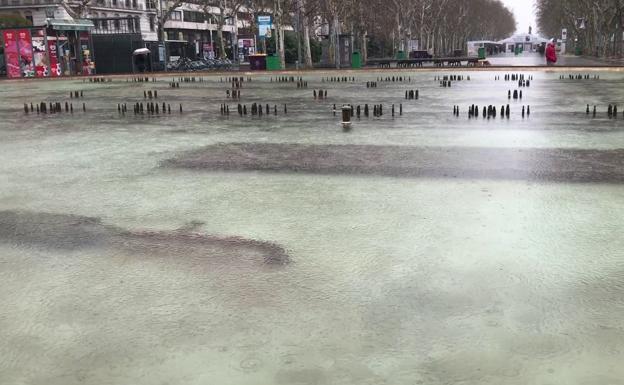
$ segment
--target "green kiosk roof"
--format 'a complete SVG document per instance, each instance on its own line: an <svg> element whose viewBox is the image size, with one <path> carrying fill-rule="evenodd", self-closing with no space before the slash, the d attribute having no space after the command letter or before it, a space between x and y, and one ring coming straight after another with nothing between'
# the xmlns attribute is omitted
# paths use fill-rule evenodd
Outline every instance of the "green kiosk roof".
<svg viewBox="0 0 624 385"><path fill-rule="evenodd" d="M48 26L55 30L76 31L88 31L94 27L92 20L82 19L72 20L60 19L48 19L47 22Z"/></svg>

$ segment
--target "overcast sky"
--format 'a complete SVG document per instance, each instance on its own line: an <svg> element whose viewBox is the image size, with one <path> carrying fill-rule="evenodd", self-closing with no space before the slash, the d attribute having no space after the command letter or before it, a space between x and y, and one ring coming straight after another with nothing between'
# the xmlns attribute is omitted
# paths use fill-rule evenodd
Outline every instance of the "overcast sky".
<svg viewBox="0 0 624 385"><path fill-rule="evenodd" d="M514 14L517 22L517 32L527 33L529 26L532 26L534 33L537 33L537 28L535 20L534 9L534 0L501 0Z"/></svg>

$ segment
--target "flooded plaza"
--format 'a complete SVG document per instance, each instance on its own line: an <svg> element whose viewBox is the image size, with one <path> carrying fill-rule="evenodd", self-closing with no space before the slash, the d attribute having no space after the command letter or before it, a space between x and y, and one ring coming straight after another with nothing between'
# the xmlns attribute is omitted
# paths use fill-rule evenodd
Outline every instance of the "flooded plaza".
<svg viewBox="0 0 624 385"><path fill-rule="evenodd" d="M215 384L397 384L624 385L624 166L624 72L584 69L549 71L473 71L446 69L426 71L311 72L299 74L308 88L277 80L278 74L244 74L240 101L226 98L227 75L195 75L197 81L170 88L171 75L141 84L120 76L102 84L72 80L0 82L0 385ZM351 130L344 130L332 105L383 105L381 117L354 116ZM147 103L143 91L158 90L158 102L171 105L171 114L133 114L134 103ZM23 106L43 102L73 103L74 113L25 114ZM508 106L510 117L468 118L469 106ZM269 104L269 114L238 116L237 104ZM503 78L512 72L532 79L527 87ZM464 79L442 88L437 77L459 76ZM405 100L405 91L419 90L418 100ZM327 90L327 99L314 99L313 90ZM607 115L609 104L620 108L616 118ZM522 90L522 100L507 99L516 90ZM328 78L352 77L348 82L328 82ZM83 98L69 98L72 91L83 91ZM590 75L590 79L569 79L577 74ZM117 109L124 102L129 110L123 115ZM229 107L230 115L220 113L222 103Z"/></svg>

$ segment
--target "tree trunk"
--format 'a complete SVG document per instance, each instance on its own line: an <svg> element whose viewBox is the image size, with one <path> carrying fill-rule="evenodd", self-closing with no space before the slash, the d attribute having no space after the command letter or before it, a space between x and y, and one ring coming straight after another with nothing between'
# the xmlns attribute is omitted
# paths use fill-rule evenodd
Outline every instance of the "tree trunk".
<svg viewBox="0 0 624 385"><path fill-rule="evenodd" d="M279 57L282 69L285 69L285 60L284 37L284 32L282 20L282 15L281 0L274 0L274 10L275 34L276 50Z"/></svg>
<svg viewBox="0 0 624 385"><path fill-rule="evenodd" d="M298 0L301 18L301 26L303 34L303 45L304 64L305 68L312 68L313 66L311 54L310 37L309 29L310 31L308 15L306 13L304 2L303 0Z"/></svg>
<svg viewBox="0 0 624 385"><path fill-rule="evenodd" d="M217 31L217 39L219 43L219 57L220 59L224 59L227 57L225 47L223 35L223 23L219 23Z"/></svg>
<svg viewBox="0 0 624 385"><path fill-rule="evenodd" d="M332 19L332 21L328 23L329 45L327 51L327 59L328 63L326 64L335 65L335 62L336 64L335 55L336 40L335 37L336 37L335 28L334 24Z"/></svg>
<svg viewBox="0 0 624 385"><path fill-rule="evenodd" d="M363 64L364 66L367 61L367 55L368 57L367 50L367 32L368 31L364 30L361 37L361 54L362 66Z"/></svg>
<svg viewBox="0 0 624 385"><path fill-rule="evenodd" d="M219 10L219 14L217 18L217 38L219 46L219 58L224 60L227 56L225 48L225 44L223 36L223 30L225 23L225 7L220 3Z"/></svg>

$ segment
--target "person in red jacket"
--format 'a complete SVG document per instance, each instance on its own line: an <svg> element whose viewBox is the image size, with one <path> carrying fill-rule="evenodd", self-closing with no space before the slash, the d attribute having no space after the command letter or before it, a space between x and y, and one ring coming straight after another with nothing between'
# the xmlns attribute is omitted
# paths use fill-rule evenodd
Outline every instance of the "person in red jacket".
<svg viewBox="0 0 624 385"><path fill-rule="evenodd" d="M557 61L557 58L555 45L553 40L551 40L547 45L545 52L546 59L548 67L549 66L554 66Z"/></svg>

